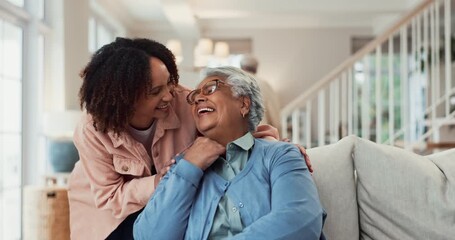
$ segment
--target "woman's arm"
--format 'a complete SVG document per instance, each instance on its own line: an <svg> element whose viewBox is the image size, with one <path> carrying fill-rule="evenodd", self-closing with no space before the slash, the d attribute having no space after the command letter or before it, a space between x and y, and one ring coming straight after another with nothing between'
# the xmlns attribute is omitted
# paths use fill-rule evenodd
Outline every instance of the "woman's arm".
<svg viewBox="0 0 455 240"><path fill-rule="evenodd" d="M138 176L129 176L119 173L121 166L114 167L114 161L119 160L114 158L107 149L112 144L112 140L105 134L100 133L95 130L89 122L77 129L74 136L75 145L77 146L80 158L85 175L88 179L94 198L93 200L97 208L111 211L112 215L117 218L123 218L143 208L149 199L154 190L154 180L155 176L142 177ZM133 173L138 166L134 165L128 167L128 173ZM142 176L142 172L137 174Z"/></svg>
<svg viewBox="0 0 455 240"><path fill-rule="evenodd" d="M233 239L319 239L322 231L323 219L323 210L320 204L316 187L305 163L302 159L300 152L294 146L285 144L281 146L275 154L277 157L272 160L270 168L270 182L272 191L271 196L271 211L244 229L242 233L235 235Z"/></svg>
<svg viewBox="0 0 455 240"><path fill-rule="evenodd" d="M161 180L154 194L136 220L133 229L134 239L159 239L180 240L184 238L185 233L193 201L195 198L199 182L203 175L203 171L199 168L184 159L179 155L176 160L177 162Z"/></svg>
<svg viewBox="0 0 455 240"><path fill-rule="evenodd" d="M204 170L208 167L217 159L219 155L225 152L225 147L214 141L205 137L199 137L194 142L185 152L175 158L177 162L162 179L155 192L143 211L138 217L135 223L133 231L135 239L160 239L179 240L183 239L186 230L191 209Z"/></svg>

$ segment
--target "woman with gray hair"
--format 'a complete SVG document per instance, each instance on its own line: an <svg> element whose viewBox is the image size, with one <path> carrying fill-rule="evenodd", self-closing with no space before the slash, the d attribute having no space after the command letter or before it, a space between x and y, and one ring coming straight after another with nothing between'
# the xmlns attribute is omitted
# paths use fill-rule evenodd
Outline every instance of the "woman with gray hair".
<svg viewBox="0 0 455 240"><path fill-rule="evenodd" d="M163 178L143 211L136 220L134 227L134 239L140 239L253 239L324 239L322 230L325 213L319 201L317 190L305 162L297 147L289 143L256 139L251 135L263 116L264 110L259 88L253 76L239 69L232 67L221 67L206 70L202 81L197 89L189 93L187 100L192 107L192 114L198 130L203 136L196 139L192 146L176 157L176 163Z"/></svg>

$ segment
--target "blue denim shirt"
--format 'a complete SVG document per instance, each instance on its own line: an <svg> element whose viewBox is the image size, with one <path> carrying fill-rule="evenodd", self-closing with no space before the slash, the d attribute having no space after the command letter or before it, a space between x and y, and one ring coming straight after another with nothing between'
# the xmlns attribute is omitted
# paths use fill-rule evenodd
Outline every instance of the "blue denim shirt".
<svg viewBox="0 0 455 240"><path fill-rule="evenodd" d="M226 194L234 203L241 216L242 222L245 227L242 232L230 239L323 239L322 229L325 213L320 203L316 187L299 150L292 144L281 142L271 142L255 138L255 145L246 166L235 178L230 181L225 180L209 168L204 172L184 159L180 156L176 158L176 163L161 181L155 192L134 224L134 239L207 239L219 201Z"/></svg>

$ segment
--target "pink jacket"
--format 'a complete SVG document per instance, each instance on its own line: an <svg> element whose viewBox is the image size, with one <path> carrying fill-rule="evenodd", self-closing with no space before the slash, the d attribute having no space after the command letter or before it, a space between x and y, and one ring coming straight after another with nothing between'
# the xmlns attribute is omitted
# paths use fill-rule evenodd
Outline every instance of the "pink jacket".
<svg viewBox="0 0 455 240"><path fill-rule="evenodd" d="M69 191L71 239L76 240L104 239L129 215L143 208L148 201L154 190L154 176L151 176L151 160L142 144L136 141L128 134L124 133L117 137L112 132L104 133L98 132L94 129L91 115L84 115L74 133L74 141L79 152L80 158L69 178ZM172 104L173 108L167 118L158 120L152 147L153 162L157 170L162 168L164 162L172 158L178 153L182 151L194 141L196 134L196 128L188 105L185 98L189 91L185 89L176 94Z"/></svg>

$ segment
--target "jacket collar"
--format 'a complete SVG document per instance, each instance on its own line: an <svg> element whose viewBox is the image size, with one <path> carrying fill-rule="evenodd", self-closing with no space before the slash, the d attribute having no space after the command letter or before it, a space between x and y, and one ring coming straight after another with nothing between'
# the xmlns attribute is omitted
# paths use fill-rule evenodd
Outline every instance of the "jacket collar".
<svg viewBox="0 0 455 240"><path fill-rule="evenodd" d="M179 128L181 125L181 123L175 111L174 112L174 107L171 105L168 116L167 117L162 119L158 119L158 121L156 127L154 139L155 139L153 142L160 138L164 135L164 131L166 130ZM120 134L115 134L114 132L110 131L109 130L108 134L111 139L113 143L113 148L117 148L122 145L130 146L135 143L134 139L128 133L124 132Z"/></svg>

